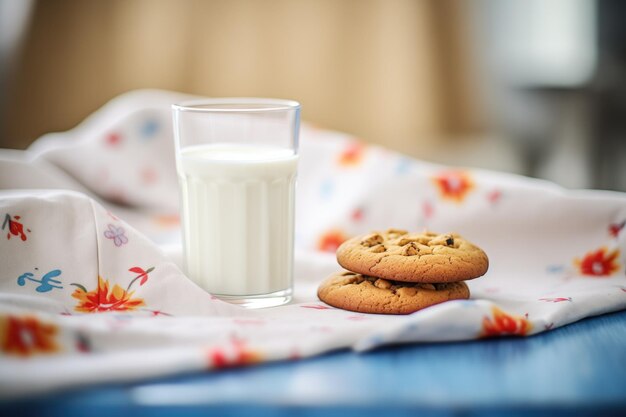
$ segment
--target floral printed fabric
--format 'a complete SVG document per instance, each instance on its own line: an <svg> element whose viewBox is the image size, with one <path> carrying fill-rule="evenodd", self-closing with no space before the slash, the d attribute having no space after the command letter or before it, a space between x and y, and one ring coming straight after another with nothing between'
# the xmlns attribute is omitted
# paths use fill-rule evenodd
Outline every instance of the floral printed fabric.
<svg viewBox="0 0 626 417"><path fill-rule="evenodd" d="M0 395L15 395L92 382L113 381L308 357L342 347L365 351L385 344L533 335L586 317L626 308L625 254L626 250L626 195L596 191L567 191L549 183L511 175L439 166L414 160L379 147L368 146L350 136L306 126L302 131L297 199L295 297L291 305L253 312L221 302L197 287L180 272L180 236L169 105L186 97L177 94L154 91L133 92L112 101L71 132L48 135L37 141L28 151L0 151L0 266ZM470 282L471 300L449 302L406 316L365 315L331 308L317 300L315 290L320 281L339 268L333 256L338 244L356 234L389 227L459 233L483 247L491 259L488 275Z"/></svg>

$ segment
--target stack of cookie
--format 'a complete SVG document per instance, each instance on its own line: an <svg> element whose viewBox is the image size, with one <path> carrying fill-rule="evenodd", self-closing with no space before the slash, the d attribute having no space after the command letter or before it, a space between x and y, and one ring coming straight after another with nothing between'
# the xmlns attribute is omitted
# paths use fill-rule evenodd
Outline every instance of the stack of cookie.
<svg viewBox="0 0 626 417"><path fill-rule="evenodd" d="M347 270L334 274L322 282L318 290L318 297L324 302L337 308L366 313L391 314L408 314L427 307L450 300L469 298L469 289L464 281L484 275L488 268L488 259L484 251L456 234L412 233L402 230L391 229L383 233L376 232L363 236L358 236L343 243L337 250L337 262Z"/></svg>

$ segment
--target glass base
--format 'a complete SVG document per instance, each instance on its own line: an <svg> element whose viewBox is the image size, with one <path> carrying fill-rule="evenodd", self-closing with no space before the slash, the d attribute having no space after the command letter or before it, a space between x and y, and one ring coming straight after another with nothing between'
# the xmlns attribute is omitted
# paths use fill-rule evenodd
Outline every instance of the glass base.
<svg viewBox="0 0 626 417"><path fill-rule="evenodd" d="M292 289L285 290L267 294L255 295L247 295L237 296L229 295L211 294L214 296L223 301L240 306L245 308L252 309L272 307L283 305L289 303L292 298Z"/></svg>

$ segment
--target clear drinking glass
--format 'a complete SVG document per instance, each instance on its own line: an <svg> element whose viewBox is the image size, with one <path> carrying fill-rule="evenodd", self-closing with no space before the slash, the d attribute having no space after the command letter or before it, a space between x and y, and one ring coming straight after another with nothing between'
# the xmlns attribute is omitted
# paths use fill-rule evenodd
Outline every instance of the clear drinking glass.
<svg viewBox="0 0 626 417"><path fill-rule="evenodd" d="M174 130L177 169L179 182L183 231L184 263L187 276L210 293L224 300L251 308L281 305L290 301L293 288L293 255L295 188L297 170L300 105L296 101L256 98L229 98L200 100L173 105Z"/></svg>

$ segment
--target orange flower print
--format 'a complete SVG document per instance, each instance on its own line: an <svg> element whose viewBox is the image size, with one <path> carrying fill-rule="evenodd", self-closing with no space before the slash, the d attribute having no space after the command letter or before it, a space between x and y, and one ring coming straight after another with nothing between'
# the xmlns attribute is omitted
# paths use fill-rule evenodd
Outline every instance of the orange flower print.
<svg viewBox="0 0 626 417"><path fill-rule="evenodd" d="M442 199L449 200L460 204L474 187L474 183L469 173L462 171L444 171L433 177L432 179L437 188Z"/></svg>
<svg viewBox="0 0 626 417"><path fill-rule="evenodd" d="M506 335L524 336L532 329L532 325L525 317L517 316L513 316L508 314L496 307L492 307L493 318L486 317L483 319L481 337L508 336Z"/></svg>
<svg viewBox="0 0 626 417"><path fill-rule="evenodd" d="M134 291L125 290L115 283L111 289L108 280L102 279L99 275L98 280L98 288L88 292L81 284L71 284L79 287L72 293L72 297L80 301L73 309L79 312L90 313L110 311L132 311L140 307L145 305L144 300L140 298L133 298Z"/></svg>
<svg viewBox="0 0 626 417"><path fill-rule="evenodd" d="M24 316L20 317L12 316L0 317L0 347L1 351L8 355L27 356L38 354L49 354L57 352L59 348L55 341L58 331L57 326L49 323L45 323L34 317L30 316Z"/></svg>
<svg viewBox="0 0 626 417"><path fill-rule="evenodd" d="M340 230L334 229L326 232L319 237L318 242L318 250L326 252L334 253L337 249L343 242L347 240L347 236Z"/></svg>
<svg viewBox="0 0 626 417"><path fill-rule="evenodd" d="M599 277L602 276L610 276L619 270L620 266L618 262L619 251L616 249L610 252L605 246L595 251L590 251L584 256L582 260L578 258L574 259L574 263L578 268L581 274L586 275Z"/></svg>
<svg viewBox="0 0 626 417"><path fill-rule="evenodd" d="M174 228L180 226L180 218L178 214L166 214L162 215L158 215L153 218L153 220L159 227L164 228Z"/></svg>
<svg viewBox="0 0 626 417"><path fill-rule="evenodd" d="M357 142L350 143L340 154L338 161L339 165L346 167L350 167L359 165L362 161L365 153L365 145L361 143Z"/></svg>

